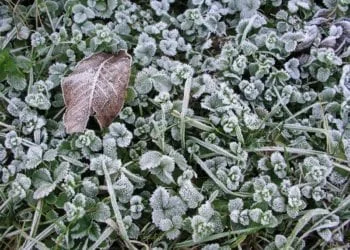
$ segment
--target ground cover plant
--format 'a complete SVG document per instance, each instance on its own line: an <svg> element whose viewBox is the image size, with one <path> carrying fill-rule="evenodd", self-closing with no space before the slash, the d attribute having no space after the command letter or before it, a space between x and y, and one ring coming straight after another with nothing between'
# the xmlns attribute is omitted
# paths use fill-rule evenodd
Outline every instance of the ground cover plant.
<svg viewBox="0 0 350 250"><path fill-rule="evenodd" d="M227 249L349 249L350 233L350 45L350 0L218 0L190 0L186 1L164 0L139 1L117 0L4 0L0 5L0 249L187 249L220 250ZM123 109L107 128L100 129L95 119L90 117L85 131L68 133L63 123L64 102L61 84L81 60L98 52L116 54L123 50L132 56L131 72Z"/></svg>

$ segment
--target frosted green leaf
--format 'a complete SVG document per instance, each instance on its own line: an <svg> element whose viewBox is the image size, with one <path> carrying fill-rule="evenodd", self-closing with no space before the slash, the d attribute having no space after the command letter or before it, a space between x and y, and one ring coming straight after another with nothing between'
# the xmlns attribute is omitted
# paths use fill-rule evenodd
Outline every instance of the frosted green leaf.
<svg viewBox="0 0 350 250"><path fill-rule="evenodd" d="M289 75L294 79L299 79L300 77L299 64L300 64L298 59L294 58L293 58L284 64L284 66Z"/></svg>
<svg viewBox="0 0 350 250"><path fill-rule="evenodd" d="M189 168L189 164L188 166L187 161L185 157L180 153L174 150L172 150L169 154L169 156L173 158L177 166L182 170L188 169Z"/></svg>
<svg viewBox="0 0 350 250"><path fill-rule="evenodd" d="M113 159L117 159L117 145L115 139L110 137L104 137L103 140L103 154Z"/></svg>
<svg viewBox="0 0 350 250"><path fill-rule="evenodd" d="M14 97L15 98L11 98L9 105L7 107L7 111L13 116L18 117L20 113L24 108L28 107L25 102L24 103L21 99Z"/></svg>
<svg viewBox="0 0 350 250"><path fill-rule="evenodd" d="M25 174L18 173L16 176L16 177L15 181L18 182L18 183L23 189L28 190L30 188L31 184L31 179L24 175Z"/></svg>
<svg viewBox="0 0 350 250"><path fill-rule="evenodd" d="M0 162L1 162L6 158L7 154L5 147L4 148L2 144L0 144Z"/></svg>
<svg viewBox="0 0 350 250"><path fill-rule="evenodd" d="M45 168L41 168L41 169L36 170L31 177L34 187L38 188L44 184L52 184L53 182L50 172L46 169Z"/></svg>
<svg viewBox="0 0 350 250"><path fill-rule="evenodd" d="M176 40L161 40L159 44L159 47L162 52L166 55L169 56L175 56L177 53L176 48L177 50L178 42L177 44Z"/></svg>
<svg viewBox="0 0 350 250"><path fill-rule="evenodd" d="M350 97L350 65L344 65L343 67L342 74L341 78L339 82L339 85L343 93L346 98Z"/></svg>
<svg viewBox="0 0 350 250"><path fill-rule="evenodd" d="M183 182L179 191L179 193L180 197L184 200L189 208L197 208L202 201L204 200L204 196L194 187L190 180L187 180Z"/></svg>
<svg viewBox="0 0 350 250"><path fill-rule="evenodd" d="M327 68L320 67L317 71L317 75L316 76L317 80L319 80L321 82L326 82L328 79L331 73L331 71Z"/></svg>
<svg viewBox="0 0 350 250"><path fill-rule="evenodd" d="M228 209L230 212L234 210L242 210L244 205L243 202L244 201L240 198L235 198L237 199L229 200L228 207Z"/></svg>
<svg viewBox="0 0 350 250"><path fill-rule="evenodd" d="M49 162L54 161L57 156L57 150L53 149L50 149L48 150L44 153L43 158L44 161L48 161Z"/></svg>
<svg viewBox="0 0 350 250"><path fill-rule="evenodd" d="M161 220L166 218L170 218L174 216L180 216L186 213L187 208L184 202L177 196L170 196L170 195L166 189L162 187L158 187L154 192L151 197L150 200L150 205L152 208L152 220L155 225L159 226L159 224Z"/></svg>
<svg viewBox="0 0 350 250"><path fill-rule="evenodd" d="M5 32L10 30L12 26L12 24L13 18L9 17L5 18L4 18L0 20L0 32Z"/></svg>
<svg viewBox="0 0 350 250"><path fill-rule="evenodd" d="M113 184L113 187L115 191L117 197L120 202L125 203L129 202L134 190L134 186L127 177L123 174L122 174L120 178Z"/></svg>
<svg viewBox="0 0 350 250"><path fill-rule="evenodd" d="M84 179L82 183L82 187L81 192L87 196L89 197L93 197L97 195L99 192L98 185L97 187L96 181L97 183L99 182L93 179L95 178L91 178L89 179Z"/></svg>
<svg viewBox="0 0 350 250"><path fill-rule="evenodd" d="M41 93L37 93L33 94L30 94L25 97L25 100L28 105L32 107L37 108L41 110L47 110L50 108L51 104L48 98L48 97Z"/></svg>
<svg viewBox="0 0 350 250"><path fill-rule="evenodd" d="M254 54L258 49L258 47L252 43L248 41L243 41L241 45L241 49L242 49L244 55L248 56Z"/></svg>
<svg viewBox="0 0 350 250"><path fill-rule="evenodd" d="M15 90L20 91L25 89L27 85L26 79L23 77L19 75L15 74L12 74L7 76L7 80L8 82Z"/></svg>
<svg viewBox="0 0 350 250"><path fill-rule="evenodd" d="M162 92L167 92L171 90L172 86L171 82L169 78L166 74L159 72L161 73L156 74L152 76L153 85L154 89L161 93Z"/></svg>
<svg viewBox="0 0 350 250"><path fill-rule="evenodd" d="M160 152L156 151L149 151L147 152L141 156L140 161L140 168L143 170L155 168L158 166L159 166L161 159L162 155Z"/></svg>
<svg viewBox="0 0 350 250"><path fill-rule="evenodd" d="M285 212L286 208L285 199L282 197L277 197L273 199L272 204L272 209L277 212L281 212L279 213Z"/></svg>
<svg viewBox="0 0 350 250"><path fill-rule="evenodd" d="M333 235L331 230L327 228L327 229L318 230L317 232L320 237L325 241L327 242L331 241Z"/></svg>
<svg viewBox="0 0 350 250"><path fill-rule="evenodd" d="M97 241L101 234L101 230L99 225L97 223L93 222L92 222L88 230L88 236L90 240L94 242L95 241Z"/></svg>
<svg viewBox="0 0 350 250"><path fill-rule="evenodd" d="M47 183L49 184L44 184L40 186L40 187L36 189L33 195L33 198L36 199L41 199L47 196L56 188L56 184L55 183L51 184Z"/></svg>
<svg viewBox="0 0 350 250"><path fill-rule="evenodd" d="M118 146L123 148L127 147L130 143L133 137L132 133L126 128L124 124L118 123L112 123L109 127L109 132L111 137L115 139Z"/></svg>
<svg viewBox="0 0 350 250"><path fill-rule="evenodd" d="M275 238L274 242L277 248L280 249L286 244L287 240L287 238L283 235L276 235Z"/></svg>
<svg viewBox="0 0 350 250"><path fill-rule="evenodd" d="M60 182L67 177L70 167L69 163L67 162L61 162L59 166L55 169L53 174L55 182Z"/></svg>
<svg viewBox="0 0 350 250"><path fill-rule="evenodd" d="M90 170L97 171L95 172L99 175L104 175L103 169L103 165L105 165L107 169L110 174L116 173L120 170L121 166L122 165L120 160L116 159L111 159L110 157L103 155L99 155L91 160L90 166Z"/></svg>
<svg viewBox="0 0 350 250"><path fill-rule="evenodd" d="M160 159L158 165L149 169L152 174L156 176L163 182L167 184L169 184L175 182L173 178L172 173L174 171L175 165L173 158L169 157L170 156L163 155Z"/></svg>
<svg viewBox="0 0 350 250"><path fill-rule="evenodd" d="M73 20L77 23L82 23L86 21L86 20L90 18L94 18L95 16L94 12L89 8L86 7L81 4L77 4L72 7L73 14L74 12Z"/></svg>
<svg viewBox="0 0 350 250"><path fill-rule="evenodd" d="M22 55L20 55L15 58L16 61L16 65L20 68L27 72L28 70L29 72L31 65L32 67L32 63L30 59L29 58Z"/></svg>
<svg viewBox="0 0 350 250"><path fill-rule="evenodd" d="M213 216L215 211L214 210L210 202L208 201L206 202L199 207L198 212L198 214L202 216L202 217L207 219L208 220Z"/></svg>
<svg viewBox="0 0 350 250"><path fill-rule="evenodd" d="M33 146L29 148L27 154L28 160L26 163L26 167L27 169L31 169L35 168L40 165L40 164L42 161L43 150L42 149L40 146Z"/></svg>
<svg viewBox="0 0 350 250"><path fill-rule="evenodd" d="M249 211L249 216L252 221L256 223L259 223L263 214L262 210L259 208L255 208L250 210Z"/></svg>
<svg viewBox="0 0 350 250"><path fill-rule="evenodd" d="M102 202L98 202L92 214L92 217L95 221L100 222L105 222L109 217L110 219L111 214L110 207L104 203Z"/></svg>
<svg viewBox="0 0 350 250"><path fill-rule="evenodd" d="M119 115L120 119L124 120L125 122L129 124L133 124L135 122L136 116L131 107L125 107L121 112Z"/></svg>
<svg viewBox="0 0 350 250"><path fill-rule="evenodd" d="M169 219L163 219L162 221L161 219L159 226L160 230L165 231L167 231L171 229L173 225L171 220Z"/></svg>
<svg viewBox="0 0 350 250"><path fill-rule="evenodd" d="M146 94L150 92L151 91L153 87L159 92L166 92L171 90L172 86L172 85L168 76L164 73L155 69L156 68L151 67L144 69L136 75L135 84L134 86L138 93L142 94Z"/></svg>

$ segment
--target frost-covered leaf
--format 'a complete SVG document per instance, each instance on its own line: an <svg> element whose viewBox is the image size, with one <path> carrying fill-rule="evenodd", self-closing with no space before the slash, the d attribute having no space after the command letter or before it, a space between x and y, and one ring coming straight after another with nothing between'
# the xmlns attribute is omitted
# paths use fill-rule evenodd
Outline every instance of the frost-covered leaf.
<svg viewBox="0 0 350 250"><path fill-rule="evenodd" d="M41 199L47 196L56 188L56 184L54 182L53 184L47 183L48 184L43 184L38 188L35 191L33 195L33 198L36 199Z"/></svg>
<svg viewBox="0 0 350 250"><path fill-rule="evenodd" d="M53 176L56 183L57 183L63 180L68 174L68 172L70 168L70 166L68 162L61 162L59 166L54 170Z"/></svg>
<svg viewBox="0 0 350 250"><path fill-rule="evenodd" d="M8 83L15 89L19 91L24 90L26 88L27 84L26 79L23 77L19 75L13 74L9 75L8 74L7 79Z"/></svg>
<svg viewBox="0 0 350 250"><path fill-rule="evenodd" d="M96 208L95 206L93 213L92 211L92 217L95 221L100 222L105 222L109 217L110 219L111 214L110 207L102 202L100 202L96 204Z"/></svg>
<svg viewBox="0 0 350 250"><path fill-rule="evenodd" d="M57 156L57 150L53 149L50 149L48 150L44 153L43 158L44 161L48 161L49 162L54 161Z"/></svg>
<svg viewBox="0 0 350 250"><path fill-rule="evenodd" d="M350 97L350 65L345 65L343 68L342 75L340 80L339 85L340 86L345 97Z"/></svg>
<svg viewBox="0 0 350 250"><path fill-rule="evenodd" d="M104 53L95 54L81 61L70 75L63 80L62 87L66 109L64 117L64 123L68 133L78 132L82 132L85 130L90 114L95 116L101 128L108 126L119 112L123 106L125 95L129 80L131 61L131 57L123 50L116 55Z"/></svg>
<svg viewBox="0 0 350 250"><path fill-rule="evenodd" d="M159 166L161 159L162 155L160 152L156 151L149 151L142 155L140 159L140 167L142 170L151 169L156 167Z"/></svg>
<svg viewBox="0 0 350 250"><path fill-rule="evenodd" d="M101 230L99 225L97 223L93 222L92 222L88 231L88 236L91 241L97 241L99 238L101 234Z"/></svg>
<svg viewBox="0 0 350 250"><path fill-rule="evenodd" d="M33 146L31 147L30 147L27 153L28 160L26 164L26 168L28 169L32 169L37 167L42 161L43 150L42 149L40 146Z"/></svg>

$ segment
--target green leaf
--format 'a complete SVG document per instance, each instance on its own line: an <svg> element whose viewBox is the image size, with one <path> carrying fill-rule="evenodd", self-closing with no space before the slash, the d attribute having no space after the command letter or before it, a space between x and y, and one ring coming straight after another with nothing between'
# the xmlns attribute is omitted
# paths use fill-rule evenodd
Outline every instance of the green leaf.
<svg viewBox="0 0 350 250"><path fill-rule="evenodd" d="M150 169L158 167L161 161L162 155L160 152L156 151L149 151L147 152L141 156L140 161L140 168L143 170Z"/></svg>
<svg viewBox="0 0 350 250"><path fill-rule="evenodd" d="M97 203L95 210L91 215L94 220L98 222L104 222L109 218L111 217L111 213L110 208L109 206L102 202L98 202L100 203Z"/></svg>
<svg viewBox="0 0 350 250"><path fill-rule="evenodd" d="M33 186L37 188L41 187L43 185L49 184L53 184L53 181L50 173L49 170L45 169L46 168L43 168L36 170L33 174L31 178L32 180Z"/></svg>
<svg viewBox="0 0 350 250"><path fill-rule="evenodd" d="M68 162L62 162L54 171L54 178L56 183L57 183L63 180L67 175L70 168L70 166Z"/></svg>
<svg viewBox="0 0 350 250"><path fill-rule="evenodd" d="M61 208L63 208L65 203L69 201L70 199L69 195L65 192L63 192L59 194L57 198L56 203L55 202L56 207Z"/></svg>
<svg viewBox="0 0 350 250"><path fill-rule="evenodd" d="M126 103L129 103L134 101L137 95L136 90L134 88L130 87L128 87L125 100Z"/></svg>
<svg viewBox="0 0 350 250"><path fill-rule="evenodd" d="M47 183L42 185L34 192L33 197L35 199L39 199L43 198L47 196L56 188L56 184L54 182L53 184Z"/></svg>
<svg viewBox="0 0 350 250"><path fill-rule="evenodd" d="M93 221L88 231L88 236L91 241L97 241L98 237L99 238L101 234L101 230L98 224L94 222Z"/></svg>
<svg viewBox="0 0 350 250"><path fill-rule="evenodd" d="M20 55L21 56L17 56L15 59L17 66L27 72L29 72L30 68L32 67L32 63L30 59L24 56Z"/></svg>
<svg viewBox="0 0 350 250"><path fill-rule="evenodd" d="M10 54L8 50L2 50L0 53L0 81L5 79L8 75L20 75L19 69L18 71L14 58L10 55Z"/></svg>
<svg viewBox="0 0 350 250"><path fill-rule="evenodd" d="M40 164L42 161L43 150L42 149L40 146L31 146L28 151L27 154L28 160L26 163L26 167L27 169L31 169L35 168L40 165Z"/></svg>
<svg viewBox="0 0 350 250"><path fill-rule="evenodd" d="M26 79L22 76L18 74L8 74L7 77L7 81L11 86L12 87L16 90L20 91L25 89L27 85Z"/></svg>
<svg viewBox="0 0 350 250"><path fill-rule="evenodd" d="M43 156L43 160L46 161L50 162L55 160L55 159L57 155L57 150L55 149L50 149L46 151Z"/></svg>

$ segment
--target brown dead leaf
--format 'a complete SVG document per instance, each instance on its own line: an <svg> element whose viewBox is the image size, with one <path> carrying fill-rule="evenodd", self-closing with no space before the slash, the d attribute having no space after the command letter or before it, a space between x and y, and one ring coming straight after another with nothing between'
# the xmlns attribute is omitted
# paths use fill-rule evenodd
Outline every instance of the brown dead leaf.
<svg viewBox="0 0 350 250"><path fill-rule="evenodd" d="M101 128L108 127L120 111L123 105L130 75L131 65L131 56L126 51L122 50L117 54L98 53L86 58L79 62L72 73L63 80L62 87L66 111L63 118L64 123L67 133L82 132L85 130L90 116L93 115L97 120Z"/></svg>

